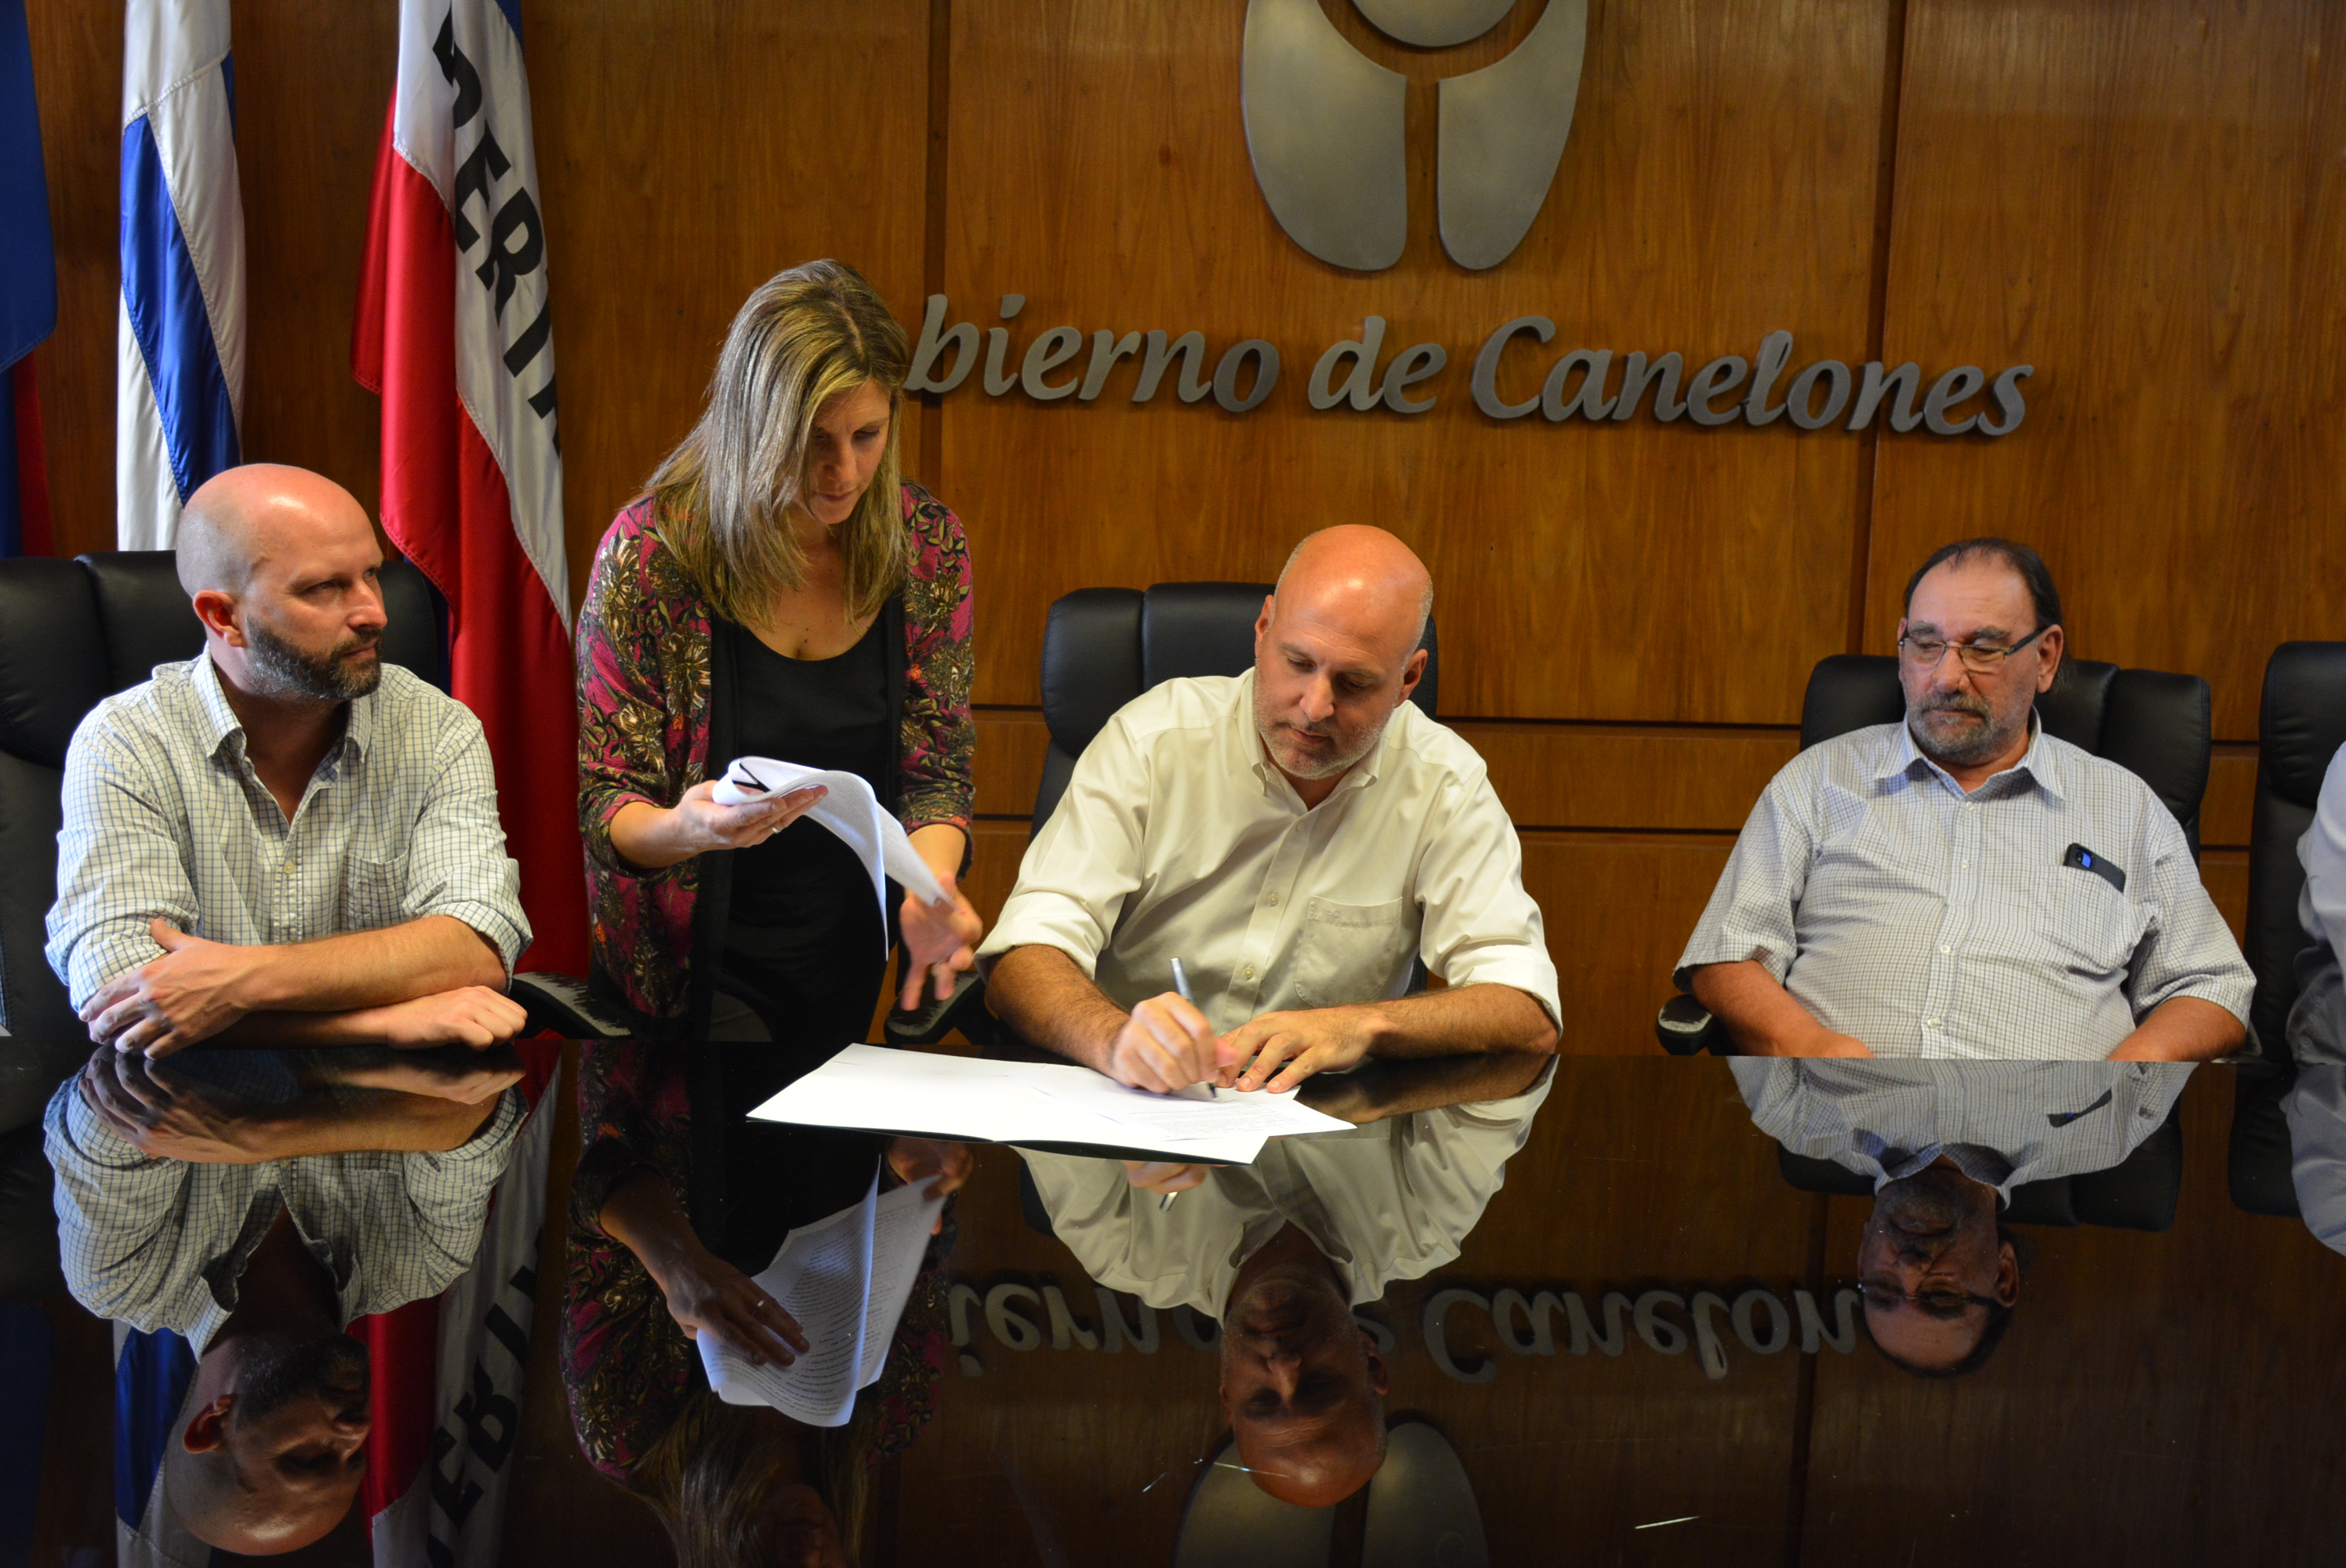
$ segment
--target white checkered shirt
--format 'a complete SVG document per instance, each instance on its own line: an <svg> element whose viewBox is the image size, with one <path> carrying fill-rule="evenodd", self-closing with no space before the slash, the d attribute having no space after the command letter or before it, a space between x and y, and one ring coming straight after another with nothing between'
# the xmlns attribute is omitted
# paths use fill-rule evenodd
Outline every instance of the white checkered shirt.
<svg viewBox="0 0 2346 1568"><path fill-rule="evenodd" d="M2254 978L2200 881L2181 827L2147 785L2133 773L2038 730L2022 759L1968 794L1916 748L1904 722L1862 729L1806 749L1775 777L1752 812L1676 972L1681 988L1698 965L1760 961L1818 1021L1885 1057L2106 1058L2154 1007L2176 995L2203 998L2246 1020ZM2096 872L2063 864L2072 843L2125 871L2123 892Z"/></svg>
<svg viewBox="0 0 2346 1568"><path fill-rule="evenodd" d="M2006 1201L2015 1185L2114 1168L2164 1124L2193 1068L2183 1063L1917 1063L1737 1058L1729 1063L1756 1125L1797 1154L1832 1161L1872 1177L1876 1187L1917 1173L1943 1155L1973 1179L1995 1187Z"/></svg>
<svg viewBox="0 0 2346 1568"><path fill-rule="evenodd" d="M470 711L400 667L385 664L378 691L350 703L345 733L315 770L290 824L246 757L243 733L208 657L157 667L152 680L100 702L76 729L66 764L56 903L49 911L47 956L77 1007L108 981L160 955L148 930L155 918L210 941L246 946L290 943L385 927L440 913L462 921L496 946L509 972L531 939L518 896L518 867L505 853L491 760L479 722Z"/></svg>
<svg viewBox="0 0 2346 1568"><path fill-rule="evenodd" d="M490 1196L504 1172L526 1108L518 1090L506 1090L491 1123L467 1143L447 1153L348 1153L247 1165L197 1164L148 1156L114 1133L80 1097L78 1074L60 1085L45 1113L46 1150L56 1175L55 1200L64 1273L74 1296L94 1314L146 1330L167 1328L187 1336L198 1356L237 1305L240 1277L282 1207L308 1250L334 1282L342 1323L438 1293L469 1267L476 1251Z"/></svg>

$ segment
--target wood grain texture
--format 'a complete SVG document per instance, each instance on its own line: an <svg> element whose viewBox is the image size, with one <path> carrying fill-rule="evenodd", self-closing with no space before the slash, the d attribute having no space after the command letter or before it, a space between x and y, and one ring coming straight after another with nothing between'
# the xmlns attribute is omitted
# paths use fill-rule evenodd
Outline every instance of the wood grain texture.
<svg viewBox="0 0 2346 1568"><path fill-rule="evenodd" d="M62 557L112 546L116 536L114 452L116 337L119 309L121 97L124 6L121 0L29 0L26 8L57 275L58 310L56 331L34 351L51 496L55 553Z"/></svg>
<svg viewBox="0 0 2346 1568"><path fill-rule="evenodd" d="M1494 788L1517 826L1726 830L1739 830L1767 782L1798 751L1797 733L1789 730L1672 728L1465 720L1451 726L1484 758ZM1031 813L1049 738L1038 710L998 708L980 710L976 771L977 809L981 814L1009 816Z"/></svg>
<svg viewBox="0 0 2346 1568"><path fill-rule="evenodd" d="M374 512L380 483L378 403L351 376L352 331L374 156L395 73L396 10L315 0L238 0L231 15L237 87L237 142L247 250L247 378L240 438L245 460L289 463L329 474ZM123 9L120 0L33 0L28 7L59 275L57 333L37 351L57 555L115 547L115 363L119 291L119 170Z"/></svg>
<svg viewBox="0 0 2346 1568"><path fill-rule="evenodd" d="M2276 641L2346 636L2346 541L2335 507L2346 372L2335 306L2346 239L2345 11L2300 0L2260 0L2213 8L2184 0L2116 5L2076 0L2021 6L1913 0L1909 19L1885 352L1934 365L2035 363L2027 424L2002 441L1886 442L1881 457L1867 622L1868 647L1888 648L1905 575L1940 542L2002 531L2036 543L2061 582L2075 652L2127 665L2200 673L2214 686L2217 736L2252 740L2262 668Z"/></svg>
<svg viewBox="0 0 2346 1568"><path fill-rule="evenodd" d="M2180 1106L2186 1136L2184 1192L2173 1230L2160 1236L2090 1228L2034 1230L2041 1250L2004 1346L1973 1378L1934 1384L1912 1379L1869 1352L1820 1360L1805 1563L1819 1567L1877 1559L1896 1540L1895 1561L1927 1568L1990 1561L2031 1565L2083 1562L2157 1563L2318 1562L2331 1551L2328 1521L2304 1500L2333 1495L2346 1476L2338 1445L2302 1441L2346 1396L2346 1367L2334 1353L2346 1312L2337 1284L2339 1261L2297 1221L2244 1216L2229 1205L2223 1180L2233 1075L2208 1069L2194 1074ZM1835 1277L1851 1273L1863 1201L1832 1198L1826 1268Z"/></svg>
<svg viewBox="0 0 2346 1568"><path fill-rule="evenodd" d="M2208 781L2201 807L2201 840L2203 846L2246 847L2250 841L2257 770L2257 747L2244 743L2218 743L2211 760Z"/></svg>
<svg viewBox="0 0 2346 1568"><path fill-rule="evenodd" d="M988 397L972 382L943 402L944 484L968 517L988 600L977 692L985 702L1033 703L1043 606L1076 585L1270 575L1302 532L1342 520L1388 524L1421 549L1453 614L1444 620L1445 707L1458 715L1790 722L1814 658L1843 645L1857 438L1843 433L1693 429L1685 424L1493 423L1466 397L1467 370L1484 335L1519 313L1551 315L1566 347L1748 354L1771 327L1792 329L1807 354L1860 357L1872 229L1882 5L1818 2L1751 12L1688 3L1595 6L1576 130L1542 216L1513 258L1472 275L1440 255L1425 192L1413 202L1409 251L1388 273L1352 275L1314 261L1280 231L1253 185L1238 107L1240 6L1224 5L1211 26L1183 10L1091 0L1027 0L955 11L947 282L956 318L992 327L1002 293L1027 296L1011 339L1014 357L1046 328L1202 330L1214 351L1252 336L1278 344L1283 379L1269 402L1242 418L1171 398L1131 407L1134 367L1120 367L1096 404ZM1450 351L1425 416L1311 411L1301 393L1316 357L1373 312L1389 319L1389 347L1438 341ZM1414 165L1431 164L1433 117L1417 115L1409 128ZM1528 355L1502 382L1517 398L1539 374Z"/></svg>
<svg viewBox="0 0 2346 1568"><path fill-rule="evenodd" d="M879 0L849 7L804 4L748 7L705 0L648 7L616 0L532 5L525 16L561 384L567 535L575 590L582 592L593 548L613 516L698 418L727 327L749 293L780 270L831 256L862 270L909 330L917 331L922 296L929 7L927 0ZM920 412L911 411L902 438L908 473L918 468Z"/></svg>

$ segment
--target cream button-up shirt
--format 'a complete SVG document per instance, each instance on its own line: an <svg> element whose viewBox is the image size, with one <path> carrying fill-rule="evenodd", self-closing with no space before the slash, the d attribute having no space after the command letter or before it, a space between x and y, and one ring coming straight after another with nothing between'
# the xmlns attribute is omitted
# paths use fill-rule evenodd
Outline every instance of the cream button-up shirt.
<svg viewBox="0 0 2346 1568"><path fill-rule="evenodd" d="M1118 1161L1021 1149L1056 1235L1096 1281L1165 1310L1183 1304L1219 1320L1242 1265L1289 1224L1296 1225L1344 1276L1354 1305L1378 1300L1393 1280L1418 1278L1454 1260L1504 1181L1505 1163L1522 1148L1552 1082L1552 1064L1524 1094L1507 1099L1427 1109L1337 1132L1272 1140L1250 1166L1214 1166L1201 1185L1168 1207L1155 1194L1132 1187Z"/></svg>
<svg viewBox="0 0 2346 1568"><path fill-rule="evenodd" d="M1452 986L1501 983L1525 992L1558 1020L1557 982L1536 906L1523 889L1520 842L1472 747L1408 702L1395 711L1378 743L1316 808L1308 808L1266 755L1253 723L1253 676L1168 680L1118 710L1080 757L1060 804L1026 851L1016 887L980 953L982 965L1021 945L1063 950L1107 997L1125 1007L1172 990L1171 961L1182 959L1197 1003L1219 1033L1268 1012L1376 1001L1403 994L1416 958Z"/></svg>

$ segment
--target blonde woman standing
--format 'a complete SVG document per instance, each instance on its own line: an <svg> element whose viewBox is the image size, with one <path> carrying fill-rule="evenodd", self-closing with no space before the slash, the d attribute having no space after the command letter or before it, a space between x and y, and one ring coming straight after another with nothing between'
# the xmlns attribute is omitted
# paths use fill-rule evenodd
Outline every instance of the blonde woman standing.
<svg viewBox="0 0 2346 1568"><path fill-rule="evenodd" d="M905 332L853 269L823 260L781 272L753 293L732 321L701 420L615 521L598 548L577 633L581 799L597 981L666 1039L862 1039L884 974L883 942L869 881L854 853L817 823L798 820L818 792L727 808L712 799L713 783L734 757L760 755L862 774L948 891L936 906L905 898L893 913L909 955L903 991L908 1005L931 983L942 996L969 962L982 926L955 881L967 859L974 730L968 703L973 664L970 563L959 520L899 471L899 415L908 354Z"/></svg>

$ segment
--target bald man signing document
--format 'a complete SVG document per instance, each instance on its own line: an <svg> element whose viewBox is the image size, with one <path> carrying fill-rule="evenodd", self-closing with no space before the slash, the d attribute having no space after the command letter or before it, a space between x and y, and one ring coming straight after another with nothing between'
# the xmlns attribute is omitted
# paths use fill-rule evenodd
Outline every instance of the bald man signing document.
<svg viewBox="0 0 2346 1568"><path fill-rule="evenodd" d="M502 993L530 933L517 898L518 869L505 852L489 753L474 715L405 670L382 664L378 645L387 620L377 580L382 558L365 512L341 486L304 470L258 463L223 472L190 496L179 526L177 568L205 633L205 652L97 705L77 728L66 759L56 900L48 915L48 957L95 1041L159 1056L199 1041L488 1044L520 1030L524 1011Z"/></svg>
<svg viewBox="0 0 2346 1568"><path fill-rule="evenodd" d="M1414 555L1390 533L1354 524L1314 533L1294 550L1255 625L1255 669L1243 677L1168 680L1117 712L1079 759L1064 798L1025 856L1018 883L982 953L992 1009L1025 1038L1136 1086L1166 1093L1198 1083L1280 1090L1366 1058L1553 1051L1557 1039L1556 981L1536 907L1523 891L1518 840L1473 748L1405 700L1423 673L1433 581ZM1405 997L1414 958L1447 986ZM1171 969L1183 960L1195 1005L1178 993Z"/></svg>

